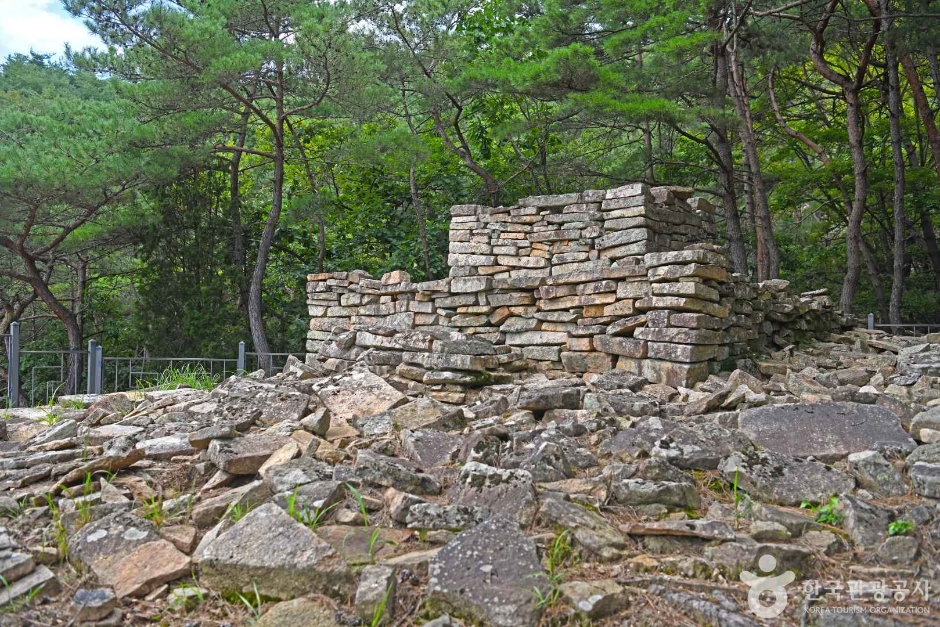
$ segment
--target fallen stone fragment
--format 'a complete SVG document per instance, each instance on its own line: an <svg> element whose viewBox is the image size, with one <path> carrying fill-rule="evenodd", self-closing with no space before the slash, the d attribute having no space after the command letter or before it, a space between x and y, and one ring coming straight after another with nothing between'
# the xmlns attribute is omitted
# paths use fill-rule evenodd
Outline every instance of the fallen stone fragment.
<svg viewBox="0 0 940 627"><path fill-rule="evenodd" d="M288 599L309 594L322 594L340 596L352 593L352 576L346 565L329 544L320 539L310 529L296 521L274 503L268 503L250 512L206 547L200 563L202 584L219 592L253 592L256 585L260 594L282 599Z"/></svg>
<svg viewBox="0 0 940 627"><path fill-rule="evenodd" d="M837 510L844 516L843 526L848 533L853 542L859 549L868 551L877 549L880 544L884 541L891 518L890 513L849 494L839 494Z"/></svg>
<svg viewBox="0 0 940 627"><path fill-rule="evenodd" d="M877 451L864 451L863 452L853 453L848 456L848 462L859 485L875 494L886 496L902 496L908 492L908 488L904 481L900 472Z"/></svg>
<svg viewBox="0 0 940 627"><path fill-rule="evenodd" d="M101 582L114 588L116 597L133 596L137 597L145 595L160 585L188 575L190 571L190 558L167 541L160 539L139 546L128 555L110 566L104 576L98 575Z"/></svg>
<svg viewBox="0 0 940 627"><path fill-rule="evenodd" d="M111 580L112 566L131 554L140 546L159 539L152 524L148 521L126 512L119 512L105 517L84 526L68 539L68 555L70 560L81 565L84 570L90 570L96 574L101 581Z"/></svg>
<svg viewBox="0 0 940 627"><path fill-rule="evenodd" d="M277 603L270 607L254 625L254 627L295 627L299 626L320 627L338 627L342 626L334 619L334 610L312 599L306 598L298 598L293 600Z"/></svg>
<svg viewBox="0 0 940 627"><path fill-rule="evenodd" d="M735 453L723 461L719 467L725 480L730 483L737 481L738 486L755 498L781 505L799 506L805 501L816 503L827 501L832 494L850 491L854 486L854 479L821 463L793 458L767 449L745 454Z"/></svg>
<svg viewBox="0 0 940 627"><path fill-rule="evenodd" d="M671 430L652 444L649 452L651 457L665 459L679 468L689 470L715 470L721 460L736 451L741 452L751 450L752 446L746 439L736 432L724 428L714 423L704 423L699 425L679 426Z"/></svg>
<svg viewBox="0 0 940 627"><path fill-rule="evenodd" d="M607 522L604 517L577 504L548 497L543 502L538 515L546 521L568 530L578 545L601 561L611 561L620 557L627 544L623 534Z"/></svg>
<svg viewBox="0 0 940 627"><path fill-rule="evenodd" d="M734 529L722 521L694 519L696 520L668 520L644 523L644 522L629 523L621 526L622 531L630 535L660 535L669 536L692 537L710 540L730 541L735 539Z"/></svg>
<svg viewBox="0 0 940 627"><path fill-rule="evenodd" d="M930 498L940 498L940 463L932 463L918 462L913 464L908 473L915 493Z"/></svg>
<svg viewBox="0 0 940 627"><path fill-rule="evenodd" d="M7 607L15 601L28 596L32 598L38 597L43 598L54 597L61 592L62 586L52 571L45 566L39 565L29 574L11 583L0 588L0 607Z"/></svg>
<svg viewBox="0 0 940 627"><path fill-rule="evenodd" d="M231 507L236 506L246 509L260 505L269 495L267 488L261 481L255 481L242 486L226 491L221 494L198 503L193 509L191 515L193 522L200 528L208 527L215 524L221 516L227 512Z"/></svg>
<svg viewBox="0 0 940 627"><path fill-rule="evenodd" d="M208 447L208 457L220 470L237 475L255 475L267 459L287 442L288 438L263 434L253 434L241 438L220 440L213 440Z"/></svg>
<svg viewBox="0 0 940 627"><path fill-rule="evenodd" d="M458 535L440 550L430 563L428 590L430 595L441 607L497 627L528 627L537 625L541 615L541 609L533 589L539 589L543 594L547 594L547 583L534 544L521 533L514 521L500 517L494 517Z"/></svg>
<svg viewBox="0 0 940 627"><path fill-rule="evenodd" d="M346 564L353 568L383 560L396 550L396 548L416 535L412 530L373 526L363 526L362 521L351 524L322 525L316 529L317 536L332 546Z"/></svg>
<svg viewBox="0 0 940 627"><path fill-rule="evenodd" d="M490 513L515 519L520 525L530 525L538 509L538 504L532 475L525 470L511 469L498 469L479 462L468 462L461 470L457 483L447 492L452 503L482 507Z"/></svg>
<svg viewBox="0 0 940 627"><path fill-rule="evenodd" d="M843 459L852 453L877 449L886 445L912 450L915 444L903 429L896 414L880 406L842 402L838 403L803 403L766 406L744 411L739 418L739 429L756 444L771 451L795 457L813 457L825 463ZM800 437L791 437L795 433L799 433Z"/></svg>
<svg viewBox="0 0 940 627"><path fill-rule="evenodd" d="M72 609L74 620L79 623L100 621L110 615L117 606L117 597L109 588L97 588L91 589L83 588L76 591L72 600Z"/></svg>
<svg viewBox="0 0 940 627"><path fill-rule="evenodd" d="M366 417L380 414L407 402L407 397L387 383L380 377L370 372L359 370L339 375L328 381L327 385L315 391L319 399L335 418L351 422Z"/></svg>
<svg viewBox="0 0 940 627"><path fill-rule="evenodd" d="M229 439L238 437L242 434L232 424L218 424L205 427L189 433L188 438L189 444L196 449L206 449L214 439Z"/></svg>
<svg viewBox="0 0 940 627"><path fill-rule="evenodd" d="M700 498L692 484L683 482L661 481L653 481L641 479L629 479L611 483L612 498L618 503L630 506L661 505L674 510L698 509L701 505Z"/></svg>
<svg viewBox="0 0 940 627"><path fill-rule="evenodd" d="M440 482L432 476L422 473L419 468L407 461L379 455L364 449L357 454L356 465L356 475L364 481L376 485L395 488L403 491L421 495L430 495L439 494L442 488Z"/></svg>
<svg viewBox="0 0 940 627"><path fill-rule="evenodd" d="M333 467L326 463L307 456L302 456L271 468L264 478L265 483L271 493L291 492L298 486L317 481L333 480Z"/></svg>
<svg viewBox="0 0 940 627"><path fill-rule="evenodd" d="M630 602L630 596L621 585L611 578L591 581L575 581L563 583L559 588L564 598L572 608L591 619L596 620L619 613L627 608Z"/></svg>
<svg viewBox="0 0 940 627"><path fill-rule="evenodd" d="M105 447L103 454L69 472L60 479L59 486L67 486L83 482L87 475L100 472L113 473L128 467L143 459L146 455L143 449L134 448L135 444L130 438L118 438Z"/></svg>
<svg viewBox="0 0 940 627"><path fill-rule="evenodd" d="M761 623L749 617L743 613L728 609L728 603L723 595L720 601L704 599L687 592L679 591L659 585L649 586L650 593L682 614L701 624L718 625L725 627L760 627Z"/></svg>
<svg viewBox="0 0 940 627"><path fill-rule="evenodd" d="M359 584L355 596L356 613L362 620L374 627L392 622L394 610L396 603L396 585L397 581L395 568L385 565L368 565L361 571Z"/></svg>
<svg viewBox="0 0 940 627"><path fill-rule="evenodd" d="M415 503L409 507L405 520L407 527L414 529L460 531L472 527L481 522L487 517L488 512L482 508L477 506L457 504L453 505L441 505L430 503Z"/></svg>

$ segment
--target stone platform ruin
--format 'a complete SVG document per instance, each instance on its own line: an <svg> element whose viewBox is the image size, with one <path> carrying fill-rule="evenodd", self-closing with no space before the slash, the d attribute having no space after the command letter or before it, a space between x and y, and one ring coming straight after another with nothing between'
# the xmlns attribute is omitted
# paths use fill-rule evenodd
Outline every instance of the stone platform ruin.
<svg viewBox="0 0 940 627"><path fill-rule="evenodd" d="M691 198L690 189L629 184L615 189L523 198L508 208L457 204L451 210L448 278L413 284L407 272L397 270L377 279L362 271L308 275L307 293L310 322L307 362L337 373L361 361L376 373L397 378L402 387L425 386L426 395L445 402L464 403L467 389L543 373L550 378L622 370L663 385L688 387L725 368L732 369L743 359L814 338L824 339L844 326L825 290L794 295L782 279L755 284L730 271L730 261L718 241L714 207L704 198Z"/></svg>

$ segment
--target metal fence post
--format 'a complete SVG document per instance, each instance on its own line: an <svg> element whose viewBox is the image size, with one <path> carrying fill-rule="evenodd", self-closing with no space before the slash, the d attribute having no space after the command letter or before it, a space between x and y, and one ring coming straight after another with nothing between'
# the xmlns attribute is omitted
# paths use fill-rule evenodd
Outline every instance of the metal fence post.
<svg viewBox="0 0 940 627"><path fill-rule="evenodd" d="M96 394L102 394L103 378L103 367L104 359L102 346L98 345L96 348L95 362L96 360L95 391Z"/></svg>
<svg viewBox="0 0 940 627"><path fill-rule="evenodd" d="M238 346L238 350L236 368L236 374L244 374L245 370L245 366L246 346L244 341L240 341Z"/></svg>
<svg viewBox="0 0 940 627"><path fill-rule="evenodd" d="M9 330L8 375L7 373L8 387L8 403L11 408L19 406L19 382L20 368L19 359L20 355L19 350L19 322L13 321L10 326Z"/></svg>
<svg viewBox="0 0 940 627"><path fill-rule="evenodd" d="M96 366L97 342L93 339L88 341L87 374L87 387L86 385L87 395L95 394L96 385L95 381L96 377Z"/></svg>
<svg viewBox="0 0 940 627"><path fill-rule="evenodd" d="M875 328L875 317L873 313L869 313L867 318L868 330L874 330Z"/></svg>

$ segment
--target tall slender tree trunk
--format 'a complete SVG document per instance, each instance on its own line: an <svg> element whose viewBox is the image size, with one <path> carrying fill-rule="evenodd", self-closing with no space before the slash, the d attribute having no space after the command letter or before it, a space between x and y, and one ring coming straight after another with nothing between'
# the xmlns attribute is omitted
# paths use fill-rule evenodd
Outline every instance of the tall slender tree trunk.
<svg viewBox="0 0 940 627"><path fill-rule="evenodd" d="M847 251L847 265L840 302L840 308L843 313L850 314L853 310L861 269L860 249L861 243L861 226L866 206L868 190L867 159L864 150L864 134L861 107L857 90L845 90L845 97L847 108L847 123L848 137L853 166L854 187L852 209L848 219L846 235Z"/></svg>
<svg viewBox="0 0 940 627"><path fill-rule="evenodd" d="M733 154L728 136L728 124L719 116L711 125L715 135L714 144L719 160L718 166L720 173L722 207L726 223L726 229L733 270L746 277L748 273L747 257L740 217L737 205L738 201L735 184L735 171ZM714 80L713 103L718 111L723 111L728 90L728 75L727 52L723 45L715 43L712 51L715 68Z"/></svg>
<svg viewBox="0 0 940 627"><path fill-rule="evenodd" d="M890 0L879 0L882 17L882 28L885 38L886 83L894 179L893 203L894 231L892 286L889 310L889 319L892 324L901 324L901 303L904 285L906 238L905 232L906 220L904 202L906 179L900 120L901 114L901 103L898 64L893 38L894 23L890 7Z"/></svg>
<svg viewBox="0 0 940 627"><path fill-rule="evenodd" d="M53 293L48 285L48 281L51 274L45 276L40 272L35 259L28 254L21 254L21 259L29 279L29 283L39 298L60 321L65 326L68 340L69 357L67 363L64 391L67 394L78 394L81 379L82 365L82 357L81 353L83 340L81 328L73 311L62 303Z"/></svg>
<svg viewBox="0 0 940 627"><path fill-rule="evenodd" d="M940 247L932 222L932 216L926 207L921 209L920 220L920 224L923 235L924 246L930 260L935 276L938 292L940 292Z"/></svg>
<svg viewBox="0 0 940 627"><path fill-rule="evenodd" d="M230 162L229 183L231 231L231 259L235 268L237 285L239 296L238 308L243 311L247 311L249 299L249 285L246 279L246 256L244 242L244 231L241 213L240 174L240 164L243 153L239 149L244 148L247 138L247 126L251 111L246 106L242 113L239 131L236 141L236 149L233 153Z"/></svg>
<svg viewBox="0 0 940 627"><path fill-rule="evenodd" d="M409 178L410 190L415 211L418 225L426 276L428 280L433 278L431 270L429 248L426 227L426 223L422 204L421 203L417 184L415 167L412 165L409 170Z"/></svg>
<svg viewBox="0 0 940 627"><path fill-rule="evenodd" d="M325 236L326 228L326 222L321 210L319 210L316 215L316 219L318 227L317 240L318 238L318 254L317 269L318 273L323 273L324 271L326 251L326 240Z"/></svg>
<svg viewBox="0 0 940 627"><path fill-rule="evenodd" d="M744 81L742 69L733 52L728 58L730 70L728 80L729 92L739 119L739 131L746 161L750 170L755 216L757 247L757 276L759 282L779 277L779 268L780 264L779 253L774 236L767 191L763 180L749 99Z"/></svg>
<svg viewBox="0 0 940 627"><path fill-rule="evenodd" d="M878 319L883 321L888 319L889 315L889 308L879 270L871 248L863 237L860 242L860 249L872 287L878 313Z"/></svg>
<svg viewBox="0 0 940 627"><path fill-rule="evenodd" d="M274 240L282 208L283 198L285 154L284 76L283 62L279 60L276 72L275 101L276 115L273 133L273 155L272 202L270 211L264 226L259 244L256 261L250 282L248 316L251 335L255 350L258 355L259 368L270 373L271 363L270 347L266 334L262 313L262 305L263 285L270 253Z"/></svg>

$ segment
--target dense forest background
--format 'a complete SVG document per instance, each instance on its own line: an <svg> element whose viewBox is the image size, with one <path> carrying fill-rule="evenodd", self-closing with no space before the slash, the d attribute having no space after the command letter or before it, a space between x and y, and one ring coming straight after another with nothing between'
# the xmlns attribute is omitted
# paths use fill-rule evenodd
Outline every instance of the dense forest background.
<svg viewBox="0 0 940 627"><path fill-rule="evenodd" d="M629 181L689 186L714 201L736 270L759 280L782 277L799 289L829 288L845 312L875 312L880 321L940 322L940 136L935 122L940 105L940 2L929 0L541 0L413 0L404 2L283 0L65 0L66 7L100 37L106 48L67 52L64 58L14 54L0 69L0 334L18 319L30 348L79 348L93 336L113 355L232 355L240 339L259 352L302 352L306 330L305 275L318 271L407 269L415 280L445 276L449 206L458 203L509 204L521 196L617 186Z"/></svg>

